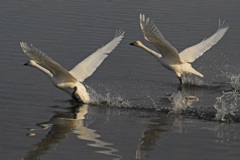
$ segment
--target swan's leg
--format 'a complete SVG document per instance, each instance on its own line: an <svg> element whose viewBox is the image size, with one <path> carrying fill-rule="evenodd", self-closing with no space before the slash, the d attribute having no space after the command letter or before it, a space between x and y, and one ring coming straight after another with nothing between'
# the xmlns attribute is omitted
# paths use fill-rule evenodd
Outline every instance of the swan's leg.
<svg viewBox="0 0 240 160"><path fill-rule="evenodd" d="M183 78L179 77L178 78L180 82L181 85L182 83L182 79Z"/></svg>
<svg viewBox="0 0 240 160"><path fill-rule="evenodd" d="M77 89L76 85L74 88L73 94L72 92L71 96L74 100L79 102L80 101L80 97L75 94L75 93Z"/></svg>

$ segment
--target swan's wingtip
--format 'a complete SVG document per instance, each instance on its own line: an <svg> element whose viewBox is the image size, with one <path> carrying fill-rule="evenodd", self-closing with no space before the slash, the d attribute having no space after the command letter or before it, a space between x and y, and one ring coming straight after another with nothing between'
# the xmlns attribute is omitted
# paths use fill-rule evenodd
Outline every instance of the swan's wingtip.
<svg viewBox="0 0 240 160"><path fill-rule="evenodd" d="M150 23L153 23L153 20L149 17L146 18L145 14L141 14L140 12L140 26L143 27L143 25Z"/></svg>
<svg viewBox="0 0 240 160"><path fill-rule="evenodd" d="M26 42L21 41L20 44L21 47L23 48L27 45Z"/></svg>
<svg viewBox="0 0 240 160"><path fill-rule="evenodd" d="M139 17L143 22L145 19L145 14L141 13L140 13Z"/></svg>
<svg viewBox="0 0 240 160"><path fill-rule="evenodd" d="M144 19L142 18L146 16L142 13L139 14L140 19Z"/></svg>
<svg viewBox="0 0 240 160"><path fill-rule="evenodd" d="M125 31L122 29L117 29L115 35L115 37L124 37Z"/></svg>
<svg viewBox="0 0 240 160"><path fill-rule="evenodd" d="M218 29L222 29L223 28L227 30L229 28L229 24L225 22L227 21L223 20L222 21L219 17L219 22Z"/></svg>

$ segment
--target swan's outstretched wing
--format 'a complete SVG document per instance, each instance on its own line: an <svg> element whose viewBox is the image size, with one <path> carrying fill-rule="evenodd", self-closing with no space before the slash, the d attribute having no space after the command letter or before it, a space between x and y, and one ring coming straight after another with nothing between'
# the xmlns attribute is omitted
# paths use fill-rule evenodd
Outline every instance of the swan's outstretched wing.
<svg viewBox="0 0 240 160"><path fill-rule="evenodd" d="M223 22L222 24L220 20L219 21L219 27L217 31L212 36L208 38L203 40L203 41L184 50L179 54L180 57L183 62L188 62L190 63L194 61L199 57L203 55L203 53L210 49L213 45L214 45L221 39L228 29L229 27Z"/></svg>
<svg viewBox="0 0 240 160"><path fill-rule="evenodd" d="M80 82L82 82L87 78L93 74L93 73L99 66L108 55L109 53L115 49L115 48L120 42L124 36L124 31L120 30L118 31L116 31L115 37L114 37L112 41L111 41L107 44L101 48L100 48L95 52L93 53L81 62L78 64L71 70L68 72L70 73Z"/></svg>
<svg viewBox="0 0 240 160"><path fill-rule="evenodd" d="M162 57L170 60L176 63L181 63L178 52L163 36L156 26L150 18L145 19L145 15L144 14L140 14L140 26L144 34L144 38L148 41L158 49L162 55Z"/></svg>
<svg viewBox="0 0 240 160"><path fill-rule="evenodd" d="M20 45L25 54L35 61L37 63L45 68L51 72L53 76L59 80L60 81L67 81L76 82L76 80L72 75L68 73L68 71L64 69L61 65L53 60L48 56L44 53L36 48L32 45L28 45L24 42L20 42Z"/></svg>

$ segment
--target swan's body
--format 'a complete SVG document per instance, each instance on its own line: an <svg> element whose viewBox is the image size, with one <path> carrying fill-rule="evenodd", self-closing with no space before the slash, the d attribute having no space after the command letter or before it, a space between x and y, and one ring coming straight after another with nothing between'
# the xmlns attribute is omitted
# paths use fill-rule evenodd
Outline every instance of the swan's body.
<svg viewBox="0 0 240 160"><path fill-rule="evenodd" d="M31 45L29 46L23 42L19 42L25 54L29 56L32 60L28 61L25 65L29 65L38 69L47 75L55 86L71 95L73 99L86 103L90 103L90 97L85 87L82 83L85 79L92 75L93 73L108 55L120 42L124 36L124 31L117 31L114 39L104 46L89 56L84 60L75 66L72 70L68 71L59 64L53 60L47 55Z"/></svg>
<svg viewBox="0 0 240 160"><path fill-rule="evenodd" d="M142 48L148 52L152 55L157 58L157 59L163 66L172 71L176 74L180 81L181 84L182 82L182 78L181 80L182 75L187 74L191 74L203 77L203 75L197 71L192 67L190 63L195 61L198 57L202 56L204 52L208 50L221 39L229 27L224 25L224 23L219 23L219 27L217 31L210 37L197 44L186 49L179 53L178 52L170 43L166 40L150 18L145 19L145 15L144 14L140 14L140 25L142 30L144 34L144 38L158 49L160 53L158 53L154 51L143 45L140 41L136 41L130 44L141 48Z"/></svg>

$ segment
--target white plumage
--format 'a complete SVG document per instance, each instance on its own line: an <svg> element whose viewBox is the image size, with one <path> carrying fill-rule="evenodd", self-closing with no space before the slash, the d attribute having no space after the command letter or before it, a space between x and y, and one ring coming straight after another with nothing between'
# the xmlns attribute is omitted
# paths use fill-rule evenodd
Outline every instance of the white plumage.
<svg viewBox="0 0 240 160"><path fill-rule="evenodd" d="M93 73L99 66L108 55L109 53L113 51L120 42L124 36L124 31L120 30L117 31L113 40L93 53L81 62L75 66L72 70L68 71L62 67L59 63L56 62L44 53L36 48L32 45L28 45L24 42L20 42L20 46L21 46L25 54L29 56L32 60L28 61L25 65L29 65L38 69L47 75L55 86L71 95L73 99L86 103L90 103L90 98L88 93L85 87L82 83L85 79L92 75Z"/></svg>
<svg viewBox="0 0 240 160"><path fill-rule="evenodd" d="M223 22L222 24L219 20L219 27L217 31L210 37L197 44L186 49L179 53L178 52L176 48L175 48L166 40L150 18L146 19L144 14L140 14L140 26L144 35L144 38L149 42L155 47L157 48L160 53L158 53L152 50L145 46L139 41L137 41L130 44L141 48L142 48L156 57L161 64L168 69L172 71L176 74L180 81L181 84L182 82L181 76L184 74L193 74L202 77L204 76L192 67L190 63L194 62L197 58L201 56L222 38L225 33L228 29L229 27Z"/></svg>

